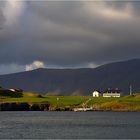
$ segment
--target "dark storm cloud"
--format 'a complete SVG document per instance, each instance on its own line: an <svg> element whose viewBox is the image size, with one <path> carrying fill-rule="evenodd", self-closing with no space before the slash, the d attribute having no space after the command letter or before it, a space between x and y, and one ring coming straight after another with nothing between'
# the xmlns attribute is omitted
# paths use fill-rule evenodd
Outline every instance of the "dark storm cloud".
<svg viewBox="0 0 140 140"><path fill-rule="evenodd" d="M43 61L47 66L64 67L92 67L96 65L113 61L135 58L139 57L140 49L140 19L139 15L140 11L140 2L71 2L29 2L23 1L18 3L15 1L11 2L7 1L0 9L0 27L2 27L2 31L0 28L0 44L1 48L0 55L0 63L4 65L15 64L22 66L29 64L36 60Z"/></svg>
<svg viewBox="0 0 140 140"><path fill-rule="evenodd" d="M4 21L5 20L3 15L2 12L1 7L0 9L0 31L3 27Z"/></svg>

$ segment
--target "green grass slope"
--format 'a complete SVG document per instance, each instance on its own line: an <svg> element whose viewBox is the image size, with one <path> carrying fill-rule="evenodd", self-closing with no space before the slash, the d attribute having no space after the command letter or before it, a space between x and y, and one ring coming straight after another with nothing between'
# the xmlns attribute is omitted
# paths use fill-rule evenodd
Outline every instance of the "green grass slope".
<svg viewBox="0 0 140 140"><path fill-rule="evenodd" d="M49 103L52 108L69 108L73 109L75 107L93 107L94 110L109 111L140 111L140 94L135 94L130 96L125 96L118 98L107 98L101 97L83 96L52 96L37 94L29 92L24 92L23 95L23 97L17 98L10 97L4 96L0 96L0 103L22 103L26 102L30 104L37 103Z"/></svg>

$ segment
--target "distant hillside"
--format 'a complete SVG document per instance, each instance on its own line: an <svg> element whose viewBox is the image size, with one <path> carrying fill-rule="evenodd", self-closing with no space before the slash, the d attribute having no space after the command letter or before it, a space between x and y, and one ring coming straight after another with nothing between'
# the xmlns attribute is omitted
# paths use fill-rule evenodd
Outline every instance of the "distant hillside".
<svg viewBox="0 0 140 140"><path fill-rule="evenodd" d="M5 75L1 75L0 78L0 86L7 88L17 87L22 89L28 91L43 93L55 94L68 95L90 95L94 89L103 90L109 87L114 88L120 88L123 92L125 94L129 93L129 89L130 83L133 87L133 91L136 92L140 92L140 59L133 59L135 60L131 60L122 62L112 63L104 65L101 66L94 69L85 68L81 69L36 69L36 70L19 73Z"/></svg>

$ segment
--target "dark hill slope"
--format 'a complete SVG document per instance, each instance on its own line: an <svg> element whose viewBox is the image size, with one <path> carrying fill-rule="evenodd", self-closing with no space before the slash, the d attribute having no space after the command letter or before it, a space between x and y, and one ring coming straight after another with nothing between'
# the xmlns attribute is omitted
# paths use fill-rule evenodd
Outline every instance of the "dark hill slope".
<svg viewBox="0 0 140 140"><path fill-rule="evenodd" d="M25 72L6 75L1 75L0 78L0 86L8 88L12 87L16 87L21 88L25 90L30 91L42 93L52 92L52 94L58 94L69 95L74 94L72 95L79 94L90 95L93 90L96 89L103 90L109 87L116 88L120 88L126 95L129 91L129 85L131 84L133 87L134 92L140 92L140 59L134 59L136 60L131 60L127 61L114 63L103 65L97 68L93 69L87 69L89 68L81 69L38 69L31 71Z"/></svg>

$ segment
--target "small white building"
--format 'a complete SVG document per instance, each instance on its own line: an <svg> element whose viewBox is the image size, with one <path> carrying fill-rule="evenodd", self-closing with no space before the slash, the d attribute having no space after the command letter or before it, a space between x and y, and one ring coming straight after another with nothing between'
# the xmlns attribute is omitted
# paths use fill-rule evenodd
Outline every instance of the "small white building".
<svg viewBox="0 0 140 140"><path fill-rule="evenodd" d="M16 92L16 90L11 88L12 89L8 89L11 91Z"/></svg>
<svg viewBox="0 0 140 140"><path fill-rule="evenodd" d="M96 90L96 92L95 90L92 94L93 97L99 97L100 96L100 92Z"/></svg>
<svg viewBox="0 0 140 140"><path fill-rule="evenodd" d="M23 90L22 89L18 89L13 88L9 89L10 91L15 92L23 92Z"/></svg>
<svg viewBox="0 0 140 140"><path fill-rule="evenodd" d="M103 97L120 97L120 93L103 93Z"/></svg>

